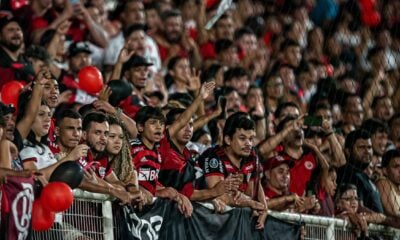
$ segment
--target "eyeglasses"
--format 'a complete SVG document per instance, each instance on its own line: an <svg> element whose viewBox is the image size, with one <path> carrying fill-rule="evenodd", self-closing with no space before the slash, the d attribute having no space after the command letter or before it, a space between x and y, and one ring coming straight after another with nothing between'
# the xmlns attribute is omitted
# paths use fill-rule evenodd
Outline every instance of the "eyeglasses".
<svg viewBox="0 0 400 240"><path fill-rule="evenodd" d="M357 197L342 197L341 199L345 201L358 201L361 200Z"/></svg>

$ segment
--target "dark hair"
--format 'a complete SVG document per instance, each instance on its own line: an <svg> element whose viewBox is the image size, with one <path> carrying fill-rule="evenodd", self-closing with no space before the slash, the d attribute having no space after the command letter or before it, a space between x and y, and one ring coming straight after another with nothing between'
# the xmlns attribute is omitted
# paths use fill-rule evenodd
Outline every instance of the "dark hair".
<svg viewBox="0 0 400 240"><path fill-rule="evenodd" d="M82 129L85 131L87 131L90 129L91 125L92 122L101 123L108 122L107 116L105 114L98 112L92 112L90 113L89 113L84 117L82 125Z"/></svg>
<svg viewBox="0 0 400 240"><path fill-rule="evenodd" d="M172 17L179 17L181 16L181 12L179 10L173 9L171 10L167 10L162 13L161 14L161 20L164 22L168 19Z"/></svg>
<svg viewBox="0 0 400 240"><path fill-rule="evenodd" d="M300 47L300 45L296 42L292 40L288 39L282 43L280 47L280 51L282 52L289 48L290 47Z"/></svg>
<svg viewBox="0 0 400 240"><path fill-rule="evenodd" d="M242 67L231 67L233 68L229 68L224 74L224 82L228 82L232 80L233 78L238 77L249 76L248 72Z"/></svg>
<svg viewBox="0 0 400 240"><path fill-rule="evenodd" d="M3 113L0 109L0 127L5 128L6 126L5 120L4 117Z"/></svg>
<svg viewBox="0 0 400 240"><path fill-rule="evenodd" d="M78 112L83 118L88 114L92 112L96 111L96 110L93 104L88 104L81 106L78 111Z"/></svg>
<svg viewBox="0 0 400 240"><path fill-rule="evenodd" d="M145 106L141 108L140 109L136 114L135 117L134 121L135 119L136 124L140 124L144 125L146 121L150 119L151 118L159 120L163 122L165 122L165 117L163 114L161 109L157 107L147 106Z"/></svg>
<svg viewBox="0 0 400 240"><path fill-rule="evenodd" d="M175 121L178 115L179 115L185 112L185 109L181 108L173 108L167 113L166 118L166 125L172 125Z"/></svg>
<svg viewBox="0 0 400 240"><path fill-rule="evenodd" d="M18 112L16 120L16 124L17 123L23 119L26 114L27 108L31 99L32 95L32 91L25 91L20 94L18 100ZM42 148L43 150L45 145L48 145L48 134L45 134L47 135L41 137L40 141L38 141L37 142L35 133L31 129L26 138L30 143L33 143L29 146L38 146ZM46 102L42 100L40 104L40 106L47 106Z"/></svg>
<svg viewBox="0 0 400 240"><path fill-rule="evenodd" d="M255 122L251 119L250 118L248 114L243 112L237 112L233 114L226 120L225 125L223 131L223 137L227 136L232 137L235 133L237 129L251 130L255 130Z"/></svg>
<svg viewBox="0 0 400 240"><path fill-rule="evenodd" d="M179 60L184 59L185 59L184 57L177 55L179 56L175 56L171 58L168 62L167 67L168 70L173 70L176 65L177 64Z"/></svg>
<svg viewBox="0 0 400 240"><path fill-rule="evenodd" d="M35 45L30 45L27 49L25 53L25 57L40 60L48 64L50 60L50 56L46 49L44 47Z"/></svg>
<svg viewBox="0 0 400 240"><path fill-rule="evenodd" d="M390 161L395 158L400 158L400 150L396 149L392 149L394 150L390 150L383 154L382 159L381 166L385 168L389 165Z"/></svg>
<svg viewBox="0 0 400 240"><path fill-rule="evenodd" d="M242 28L237 29L234 34L234 40L238 40L239 39L245 35L255 35L255 34L250 28L246 27L242 27Z"/></svg>
<svg viewBox="0 0 400 240"><path fill-rule="evenodd" d="M345 148L348 149L352 149L352 148L358 139L362 139L366 140L370 138L371 137L369 133L363 129L359 129L353 131L348 134L345 140Z"/></svg>
<svg viewBox="0 0 400 240"><path fill-rule="evenodd" d="M130 25L125 31L124 29L123 34L125 38L125 39L129 37L132 33L138 31L142 31L146 32L147 29L145 25L138 23L140 24L136 24Z"/></svg>
<svg viewBox="0 0 400 240"><path fill-rule="evenodd" d="M215 78L218 72L222 67L222 65L217 63L215 63L210 66L204 71L202 71L201 76L201 81L202 83L208 81L209 81Z"/></svg>
<svg viewBox="0 0 400 240"><path fill-rule="evenodd" d="M62 111L56 119L56 123L55 124L56 126L60 126L61 122L64 118L78 119L82 119L82 117L79 113L75 111L70 109L65 109L67 110Z"/></svg>
<svg viewBox="0 0 400 240"><path fill-rule="evenodd" d="M186 107L187 107L192 104L193 100L193 98L190 94L186 93L174 93L168 96L168 102L174 101L178 102Z"/></svg>
<svg viewBox="0 0 400 240"><path fill-rule="evenodd" d="M381 133L389 133L387 125L383 122L377 119L367 119L369 120L365 120L360 128L368 132L372 135L378 132Z"/></svg>
<svg viewBox="0 0 400 240"><path fill-rule="evenodd" d="M347 191L352 190L356 190L357 192L357 188L356 185L352 184L344 183L345 184L341 184L338 188L337 195L336 193L337 200L340 199L343 194Z"/></svg>
<svg viewBox="0 0 400 240"><path fill-rule="evenodd" d="M251 29L254 34L259 38L261 38L263 35L265 31L265 20L260 16L249 16L251 17L247 18L244 25L248 28Z"/></svg>
<svg viewBox="0 0 400 240"><path fill-rule="evenodd" d="M345 93L340 104L340 105L342 109L342 111L345 110L348 100L349 99L354 97L358 97L360 96L354 93Z"/></svg>
<svg viewBox="0 0 400 240"><path fill-rule="evenodd" d="M398 114L394 114L390 119L388 123L389 126L392 127L393 123L396 119L400 119L400 113L396 113Z"/></svg>
<svg viewBox="0 0 400 240"><path fill-rule="evenodd" d="M385 51L385 49L381 47L373 47L373 48L369 50L367 56L367 60L369 60L370 61L372 57L381 52Z"/></svg>
<svg viewBox="0 0 400 240"><path fill-rule="evenodd" d="M40 46L44 46L45 48L49 43L50 45L50 43L56 34L57 32L57 30L53 29L49 29L47 30L43 33L41 38L40 39L40 43L39 41Z"/></svg>
<svg viewBox="0 0 400 240"><path fill-rule="evenodd" d="M216 54L218 54L232 47L234 47L234 43L231 40L227 39L220 39L215 42L215 50Z"/></svg>
<svg viewBox="0 0 400 240"><path fill-rule="evenodd" d="M231 17L229 14L225 13L221 15L216 22L214 26L216 27L219 23L221 20L232 18Z"/></svg>
<svg viewBox="0 0 400 240"><path fill-rule="evenodd" d="M378 97L374 97L372 102L371 104L371 108L374 109L376 108L379 102L379 101L384 100L388 98L390 99L389 97L385 96L380 96Z"/></svg>
<svg viewBox="0 0 400 240"><path fill-rule="evenodd" d="M211 135L210 131L206 130L205 127L202 128L194 132L192 137L191 141L196 142L204 135L207 134Z"/></svg>
<svg viewBox="0 0 400 240"><path fill-rule="evenodd" d="M293 107L300 110L298 106L298 105L293 102L282 102L284 103L280 103L277 108L274 114L275 118L279 118L281 114L284 109L289 107Z"/></svg>
<svg viewBox="0 0 400 240"><path fill-rule="evenodd" d="M315 115L316 112L320 110L324 110L331 111L331 107L326 103L320 103L322 102L318 103L311 109L309 109L309 115Z"/></svg>

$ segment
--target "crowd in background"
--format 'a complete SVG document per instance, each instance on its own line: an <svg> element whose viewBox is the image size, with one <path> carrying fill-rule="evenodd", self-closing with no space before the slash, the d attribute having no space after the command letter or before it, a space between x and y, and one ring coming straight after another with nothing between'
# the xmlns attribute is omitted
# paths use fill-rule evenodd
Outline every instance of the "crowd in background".
<svg viewBox="0 0 400 240"><path fill-rule="evenodd" d="M95 0L32 0L24 1L1 1L0 22L0 89L15 79L24 85L16 105L1 103L0 124L0 176L14 175L30 177L33 173L44 185L58 165L68 161L77 161L86 171L79 189L112 195L124 203L141 207L151 204L154 196L175 201L181 213L190 218L193 209L190 201L211 201L218 212L223 212L226 206L249 207L254 210L257 220L256 228L262 229L268 210L285 211L349 219L361 233L366 233L368 222L396 226L400 215L400 2L395 0L236 0L209 30L204 27L217 12L220 1L186 0L123 0L117 1ZM80 86L80 69L94 65L102 72L104 88L96 93L85 91Z"/></svg>

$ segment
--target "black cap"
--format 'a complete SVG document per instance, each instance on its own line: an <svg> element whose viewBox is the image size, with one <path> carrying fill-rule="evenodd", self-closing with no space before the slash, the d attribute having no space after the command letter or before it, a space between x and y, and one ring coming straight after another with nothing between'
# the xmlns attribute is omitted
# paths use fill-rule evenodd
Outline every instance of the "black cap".
<svg viewBox="0 0 400 240"><path fill-rule="evenodd" d="M19 19L16 17L11 16L13 15L7 15L0 18L0 31L7 25L12 22L16 22L17 24L21 26Z"/></svg>
<svg viewBox="0 0 400 240"><path fill-rule="evenodd" d="M2 115L6 115L12 113L16 112L15 111L15 107L11 104L9 105L3 104L5 103L0 102L0 111L4 114Z"/></svg>
<svg viewBox="0 0 400 240"><path fill-rule="evenodd" d="M143 57L138 55L133 55L124 65L124 71L125 71L131 68L134 68L142 66L151 66L154 64L149 62Z"/></svg>
<svg viewBox="0 0 400 240"><path fill-rule="evenodd" d="M89 46L86 42L82 42L82 41L80 42L73 42L69 47L69 57L72 57L78 54L79 53L84 52L90 54L92 53Z"/></svg>

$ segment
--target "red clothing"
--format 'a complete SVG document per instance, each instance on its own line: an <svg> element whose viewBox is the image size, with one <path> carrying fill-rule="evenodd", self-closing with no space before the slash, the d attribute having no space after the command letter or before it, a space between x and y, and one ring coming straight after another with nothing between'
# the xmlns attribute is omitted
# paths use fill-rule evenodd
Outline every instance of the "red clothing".
<svg viewBox="0 0 400 240"><path fill-rule="evenodd" d="M88 168L92 168L98 177L102 178L103 179L109 175L113 171L108 158L106 155L100 155L97 159L93 159L93 155L89 150L87 157L83 157L75 161L84 169L87 170ZM59 145L55 142L49 142L49 147L51 151L54 155L60 154L61 151Z"/></svg>
<svg viewBox="0 0 400 240"><path fill-rule="evenodd" d="M136 114L140 109L142 106L146 106L147 105L147 101L143 101L136 95L130 95L130 96L123 100L119 103L119 107L123 110L123 112L131 118L134 119Z"/></svg>
<svg viewBox="0 0 400 240"><path fill-rule="evenodd" d="M217 55L215 49L215 47L214 42L212 42L210 41L200 45L200 52L204 60L209 59L215 59Z"/></svg>
<svg viewBox="0 0 400 240"><path fill-rule="evenodd" d="M104 155L99 156L97 159L94 159L91 151L89 151L86 159L82 158L78 161L82 166L84 168L90 166L92 166L97 176L103 179L108 176L112 173L112 168L109 162L108 156Z"/></svg>
<svg viewBox="0 0 400 240"><path fill-rule="evenodd" d="M303 154L299 159L295 159L291 157L285 153L283 148L279 147L283 151L277 153L282 156L287 160L291 160L294 162L294 166L290 170L290 175L291 179L289 189L289 191L295 193L300 196L304 195L307 184L311 177L313 170L316 169L317 164L316 162L316 158L309 148L303 148Z"/></svg>
<svg viewBox="0 0 400 240"><path fill-rule="evenodd" d="M161 61L163 62L168 58L169 54L169 47L164 46L158 43L157 44L159 50ZM181 45L180 50L177 55L177 56L186 57L189 55L187 51L186 51Z"/></svg>
<svg viewBox="0 0 400 240"><path fill-rule="evenodd" d="M183 154L179 152L178 148L175 146L170 138L168 130L167 130L164 138L160 142L160 146L159 151L161 155L162 159L160 174L159 173L160 181L164 186L173 187L181 193L190 198L194 191L194 185L195 175L193 169L189 165L192 157L190 152L185 146Z"/></svg>
<svg viewBox="0 0 400 240"><path fill-rule="evenodd" d="M156 146L152 149L147 148L141 140L138 138L130 142L133 161L133 164L137 170L138 176L139 185L143 187L154 195L155 195L157 185L160 185L158 181L158 176L160 169L161 160L161 156L158 151L158 147Z"/></svg>
<svg viewBox="0 0 400 240"><path fill-rule="evenodd" d="M84 22L76 18L72 18L74 19L71 19L71 25L67 33L67 36L71 38L74 42L83 41L85 40L86 33L88 32L88 28ZM59 15L57 12L52 9L49 9L43 16L35 17L33 18L32 23L32 31L34 31L40 29L47 28Z"/></svg>
<svg viewBox="0 0 400 240"><path fill-rule="evenodd" d="M257 155L254 149L251 153L249 157L243 159L240 163L240 168L237 168L230 160L224 151L223 147L217 146L207 150L201 155L199 160L199 164L203 170L205 177L210 176L221 176L225 178L232 174L242 174L244 175L242 184L241 184L239 189L243 192L245 192L249 184L254 181L257 173L256 169Z"/></svg>
<svg viewBox="0 0 400 240"><path fill-rule="evenodd" d="M267 186L264 186L263 188L265 196L269 199L280 197L283 196L279 194L272 189Z"/></svg>

